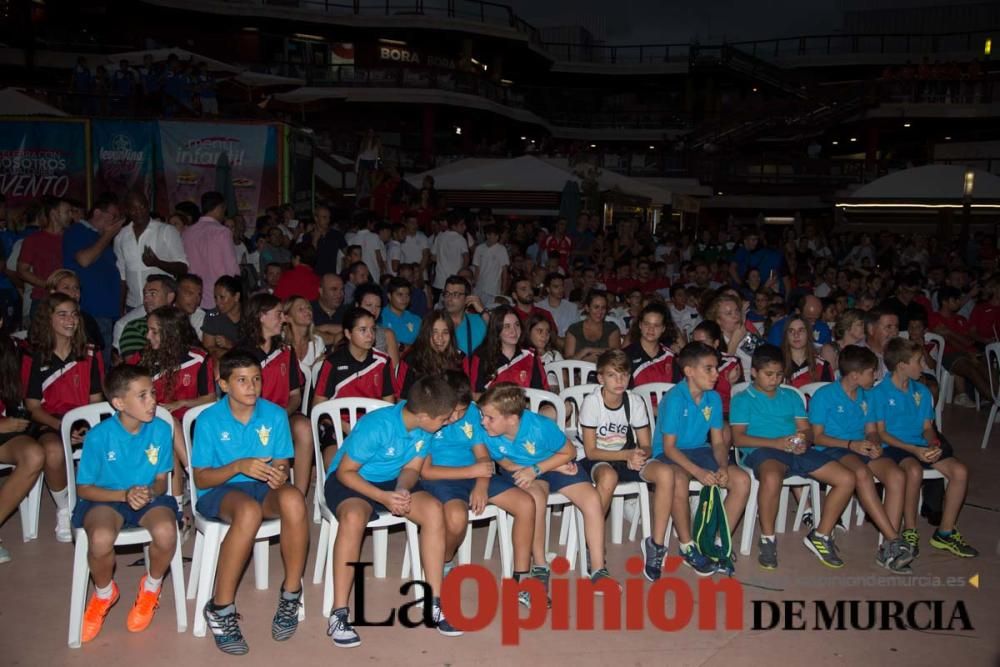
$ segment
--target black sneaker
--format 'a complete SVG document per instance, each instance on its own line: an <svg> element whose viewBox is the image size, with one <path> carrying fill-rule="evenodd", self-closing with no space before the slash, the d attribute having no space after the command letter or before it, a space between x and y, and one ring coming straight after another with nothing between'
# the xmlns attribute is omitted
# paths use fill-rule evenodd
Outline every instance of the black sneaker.
<svg viewBox="0 0 1000 667"><path fill-rule="evenodd" d="M912 529L904 529L901 533L901 538L906 542L915 559L919 554L920 537L918 530L910 528Z"/></svg>
<svg viewBox="0 0 1000 667"><path fill-rule="evenodd" d="M541 581L546 592L546 596L547 608L551 608L551 598L548 597L548 592L550 573L549 568L540 566L533 566L530 571L530 576ZM530 599L528 606L530 606Z"/></svg>
<svg viewBox="0 0 1000 667"><path fill-rule="evenodd" d="M596 584L602 581L610 581L615 584L619 592L622 590L621 584L612 578L607 568L606 567L602 567L592 573L590 577L592 584ZM595 594L603 595L604 591L601 589L595 587Z"/></svg>
<svg viewBox="0 0 1000 667"><path fill-rule="evenodd" d="M701 553L695 546L692 546L686 551L680 546L679 553L685 564L692 568L698 575L703 577L710 576L716 572L716 566L714 562L706 556Z"/></svg>
<svg viewBox="0 0 1000 667"><path fill-rule="evenodd" d="M956 528L947 535L942 534L940 531L935 531L930 541L931 546L939 549L948 551L957 556L964 558L972 558L978 556L979 552L967 543Z"/></svg>
<svg viewBox="0 0 1000 667"><path fill-rule="evenodd" d="M220 609L210 603L205 606L203 613L216 645L222 652L232 655L246 655L249 651L249 647L243 636L239 626L240 615L236 613L234 604ZM225 614L219 612L223 610L228 610Z"/></svg>
<svg viewBox="0 0 1000 667"><path fill-rule="evenodd" d="M778 564L776 540L760 538L758 546L758 564L764 569L769 570L773 570L777 568Z"/></svg>
<svg viewBox="0 0 1000 667"><path fill-rule="evenodd" d="M438 632L443 635L449 637L455 637L462 636L464 633L450 624L450 622L446 619L440 606L440 602L439 598L435 598L433 602L432 616L437 628Z"/></svg>
<svg viewBox="0 0 1000 667"><path fill-rule="evenodd" d="M361 645L361 639L349 621L349 610L344 608L334 610L329 620L327 635L332 639L334 646L342 648L349 648Z"/></svg>
<svg viewBox="0 0 1000 667"><path fill-rule="evenodd" d="M282 587L279 597L278 606L272 621L272 638L276 641L286 641L295 634L298 624L299 610L301 606L301 590L292 597L287 594Z"/></svg>
<svg viewBox="0 0 1000 667"><path fill-rule="evenodd" d="M657 546L653 541L651 537L646 537L640 544L640 546L644 561L644 568L643 573L646 579L653 582L660 578L664 561L667 555L667 548L661 545Z"/></svg>
<svg viewBox="0 0 1000 667"><path fill-rule="evenodd" d="M820 537L813 528L802 540L805 545L822 563L828 567L836 569L843 567L844 563L840 557L833 540L831 537Z"/></svg>
<svg viewBox="0 0 1000 667"><path fill-rule="evenodd" d="M897 538L893 540L884 542L877 553L876 562L879 566L898 574L909 574L913 570L908 566L913 559L913 555L905 541L901 538Z"/></svg>

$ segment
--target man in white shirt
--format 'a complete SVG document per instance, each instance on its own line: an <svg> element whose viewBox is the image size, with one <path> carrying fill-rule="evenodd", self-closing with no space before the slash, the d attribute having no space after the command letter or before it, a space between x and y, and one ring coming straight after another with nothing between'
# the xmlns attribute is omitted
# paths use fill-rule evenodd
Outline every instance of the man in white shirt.
<svg viewBox="0 0 1000 667"><path fill-rule="evenodd" d="M359 231L353 242L361 247L362 260L368 268L372 282L378 284L382 274L386 268L386 247L382 239L383 234L387 234L389 227L384 223L379 223L376 227L372 218L368 224L368 228Z"/></svg>
<svg viewBox="0 0 1000 667"><path fill-rule="evenodd" d="M814 295L820 299L828 297L833 290L833 285L835 285L837 268L832 266L831 267L827 267L822 275L822 281L814 288Z"/></svg>
<svg viewBox="0 0 1000 667"><path fill-rule="evenodd" d="M132 192L125 198L125 211L130 223L117 234L114 241L114 251L123 285L122 291L126 308L133 309L143 305L143 289L149 275L167 273L176 279L188 272L188 263L181 238L175 227L151 218L148 199L140 192Z"/></svg>
<svg viewBox="0 0 1000 667"><path fill-rule="evenodd" d="M206 312L201 306L204 284L200 276L193 274L185 274L178 282L178 291L175 303L179 310L187 314L199 341L202 339L202 326L204 322Z"/></svg>
<svg viewBox="0 0 1000 667"><path fill-rule="evenodd" d="M685 340L690 341L691 336L695 327L703 320L696 309L688 304L688 297L686 289L679 285L672 290L669 308L670 315L677 329L684 334Z"/></svg>
<svg viewBox="0 0 1000 667"><path fill-rule="evenodd" d="M536 306L549 312L552 316L558 330L559 345L561 348L561 341L565 336L568 328L581 319L579 309L576 304L568 300L564 299L565 293L564 277L558 273L553 272L546 275L545 282L547 298L538 302Z"/></svg>
<svg viewBox="0 0 1000 667"><path fill-rule="evenodd" d="M425 277L430 263L430 243L427 237L418 228L418 219L414 216L407 216L405 223L405 236L401 243L402 263L411 264L418 264Z"/></svg>
<svg viewBox="0 0 1000 667"><path fill-rule="evenodd" d="M386 273L391 276L397 276L399 272L399 267L403 263L402 256L402 242L405 237L405 228L399 224L394 224L391 229L390 238L386 245L387 255L387 262Z"/></svg>
<svg viewBox="0 0 1000 667"><path fill-rule="evenodd" d="M506 294L508 288L510 259L506 247L499 243L500 235L496 225L491 224L486 226L484 230L486 242L476 247L472 261L472 265L475 278L475 292L487 308L491 307L497 295Z"/></svg>
<svg viewBox="0 0 1000 667"><path fill-rule="evenodd" d="M448 221L449 229L437 235L431 249L431 254L436 264L436 271L433 286L437 295L443 290L445 282L450 276L458 274L460 270L469 265L469 248L465 237L466 225L464 219L455 217Z"/></svg>

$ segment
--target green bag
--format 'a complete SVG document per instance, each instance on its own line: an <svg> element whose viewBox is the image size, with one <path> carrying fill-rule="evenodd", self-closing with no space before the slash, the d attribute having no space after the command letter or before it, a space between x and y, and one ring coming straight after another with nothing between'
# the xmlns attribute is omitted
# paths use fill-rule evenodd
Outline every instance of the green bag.
<svg viewBox="0 0 1000 667"><path fill-rule="evenodd" d="M694 521L694 538L696 546L700 552L714 562L732 566L732 544L729 525L723 502L721 487L713 485L703 487L700 492L698 505Z"/></svg>

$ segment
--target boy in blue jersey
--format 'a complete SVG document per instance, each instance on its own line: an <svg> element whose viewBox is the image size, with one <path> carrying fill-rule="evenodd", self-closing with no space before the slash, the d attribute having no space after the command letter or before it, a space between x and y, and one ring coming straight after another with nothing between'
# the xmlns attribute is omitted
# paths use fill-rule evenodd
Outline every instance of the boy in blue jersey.
<svg viewBox="0 0 1000 667"><path fill-rule="evenodd" d="M175 499L167 493L167 475L173 468L172 432L170 425L156 417L156 397L149 374L140 367L121 365L111 370L105 378L105 393L116 411L114 416L95 426L86 435L77 477L77 501L72 518L73 528L83 528L88 537L88 562L96 591L85 609L81 640L88 643L98 636L109 609L119 600L119 590L113 579L115 560L114 542L122 528L145 528L150 534L148 573L140 581L137 597L127 619L128 631L138 632L148 628L158 604L162 580L175 553L179 512Z"/></svg>
<svg viewBox="0 0 1000 667"><path fill-rule="evenodd" d="M349 563L358 561L367 523L386 512L405 517L420 527L420 555L426 581L437 596L441 591L445 546L445 523L442 503L420 485L419 474L429 450L431 439L451 418L457 403L455 392L442 376L427 376L417 381L411 388L406 401L367 413L359 420L334 457L328 469L324 492L328 507L336 515L339 525L333 551L334 605L329 621L328 634L336 647L348 648L360 645L361 639L349 620L348 601L355 572ZM439 596L432 599L432 616L439 632L446 636L459 636L463 633L450 624L441 611Z"/></svg>
<svg viewBox="0 0 1000 667"><path fill-rule="evenodd" d="M606 580L617 586L607 571L604 549L604 515L598 494L587 474L575 464L576 449L553 420L526 410L526 399L522 388L510 383L497 383L485 392L478 402L483 427L487 434L486 445L492 457L501 469L501 476L529 493L534 500L535 516L532 552L537 555L530 576L540 579L547 589L549 569L544 559L539 560L537 556L545 553L545 520L549 493L564 494L583 515L585 536L592 566L591 579L595 584Z"/></svg>
<svg viewBox="0 0 1000 667"><path fill-rule="evenodd" d="M795 390L782 384L784 380L784 359L781 349L772 345L761 345L753 353L751 373L754 384L732 398L730 419L735 445L744 451L743 465L751 468L759 481L757 512L761 531L758 560L761 567L769 570L778 567L775 526L783 480L790 475L811 477L828 485L831 489L822 501L821 522L803 539L806 546L828 567L839 568L844 566L832 539L832 530L854 492L854 474L836 461L832 461L821 452L811 448L812 438L804 402Z"/></svg>
<svg viewBox="0 0 1000 667"><path fill-rule="evenodd" d="M289 483L289 462L294 455L287 413L283 408L260 397L262 389L262 369L255 356L238 348L226 353L220 360L220 387L226 396L200 414L195 423L191 462L195 483L199 490L197 509L204 517L222 521L230 525L220 549L213 597L205 607L204 615L218 648L227 654L242 655L250 651L239 626L235 603L237 585L251 553L257 532L263 519L281 519L280 545L285 574L272 624L272 638L277 641L288 640L296 632L302 589L302 580L308 545L307 513L302 492Z"/></svg>
<svg viewBox="0 0 1000 667"><path fill-rule="evenodd" d="M808 413L814 447L832 460L838 461L855 474L855 491L863 508L885 540L876 557L877 564L895 572L909 572L908 564L913 560L912 551L899 534L897 528L901 517L905 479L903 473L892 459L882 456L882 450L875 423L871 415L871 390L880 361L869 348L848 345L839 353L838 362L841 379L817 390L810 401ZM884 485L884 501L878 494L875 484L876 478Z"/></svg>
<svg viewBox="0 0 1000 667"><path fill-rule="evenodd" d="M704 343L693 342L686 345L676 359L685 378L666 394L659 408L657 423L658 438L654 439L653 458L675 466L675 494L672 505L672 517L680 545L680 556L700 576L709 576L717 571L717 565L699 551L692 539L689 500L689 484L692 477L705 486L717 485L726 489L725 509L730 529L734 530L744 510L749 494L750 481L747 473L730 461L730 447L725 443L722 400L713 388L719 376L718 368L719 358L716 349ZM733 576L730 564L724 564L720 572Z"/></svg>
<svg viewBox="0 0 1000 667"><path fill-rule="evenodd" d="M977 557L978 551L966 543L955 526L966 494L968 474L967 466L942 449L940 440L934 428L934 408L930 389L919 381L922 373L923 345L918 341L896 338L889 341L884 354L885 364L891 375L882 381L871 393L873 412L878 434L884 445L883 455L898 463L906 476L902 536L916 557L919 551L919 532L915 529L924 469L939 470L947 480L941 522L929 541L932 546L963 558Z"/></svg>
<svg viewBox="0 0 1000 667"><path fill-rule="evenodd" d="M410 304L412 287L409 281L397 276L390 279L386 288L389 303L381 311L379 324L393 331L399 344L404 349L415 342L418 333L421 325L421 319L416 315L408 310Z"/></svg>
<svg viewBox="0 0 1000 667"><path fill-rule="evenodd" d="M473 402L469 378L459 370L449 370L444 373L444 378L456 393L457 404L450 423L436 433L430 441L429 451L421 470L421 485L443 504L446 536L444 576L452 569L456 551L465 539L470 510L479 516L490 502L513 516L512 536L514 556L513 571L515 580L528 576L532 556L539 562L545 562L544 548L532 554L535 511L534 501L528 493L520 489L508 478L494 474L495 467L486 447L486 434L482 429L479 409ZM519 599L524 606L530 606L530 596L523 590Z"/></svg>

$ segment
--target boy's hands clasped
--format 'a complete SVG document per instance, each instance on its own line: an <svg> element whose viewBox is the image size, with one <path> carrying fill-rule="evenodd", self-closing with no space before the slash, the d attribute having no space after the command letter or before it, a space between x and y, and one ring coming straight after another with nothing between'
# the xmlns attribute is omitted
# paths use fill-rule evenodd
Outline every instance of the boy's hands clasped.
<svg viewBox="0 0 1000 667"><path fill-rule="evenodd" d="M242 474L266 483L271 489L277 489L286 483L289 477L288 465L282 463L275 466L270 465L272 458L251 458L240 459L237 463L237 471Z"/></svg>

